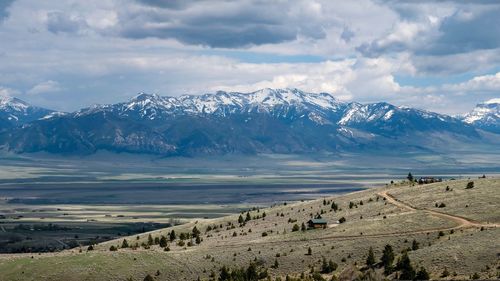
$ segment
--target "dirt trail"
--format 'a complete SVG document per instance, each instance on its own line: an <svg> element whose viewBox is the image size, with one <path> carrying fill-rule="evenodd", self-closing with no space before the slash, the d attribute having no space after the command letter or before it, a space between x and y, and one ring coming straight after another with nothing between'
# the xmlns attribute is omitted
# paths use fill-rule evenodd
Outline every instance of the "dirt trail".
<svg viewBox="0 0 500 281"><path fill-rule="evenodd" d="M434 216L453 221L458 224L455 228L478 227L499 227L500 224L483 223L479 222L463 217L433 210L426 209L414 207L407 203L399 200L392 195L386 190L378 193L378 194L386 199L390 203L403 209L410 211L422 211Z"/></svg>

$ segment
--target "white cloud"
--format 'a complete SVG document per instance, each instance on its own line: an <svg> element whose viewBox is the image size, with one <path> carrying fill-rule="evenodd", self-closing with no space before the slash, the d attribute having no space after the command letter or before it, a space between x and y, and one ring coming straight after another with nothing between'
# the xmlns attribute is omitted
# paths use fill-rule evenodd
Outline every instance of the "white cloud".
<svg viewBox="0 0 500 281"><path fill-rule="evenodd" d="M62 90L58 82L50 80L48 80L40 83L31 88L27 93L33 95L43 94L50 93L58 92Z"/></svg>

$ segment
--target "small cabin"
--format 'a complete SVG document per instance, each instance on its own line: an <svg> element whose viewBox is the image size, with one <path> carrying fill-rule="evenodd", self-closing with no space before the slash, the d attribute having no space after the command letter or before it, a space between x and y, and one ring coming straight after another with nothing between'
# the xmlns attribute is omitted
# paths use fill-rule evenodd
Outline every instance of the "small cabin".
<svg viewBox="0 0 500 281"><path fill-rule="evenodd" d="M326 228L327 224L327 221L324 219L319 218L317 219L312 219L307 222L309 228Z"/></svg>

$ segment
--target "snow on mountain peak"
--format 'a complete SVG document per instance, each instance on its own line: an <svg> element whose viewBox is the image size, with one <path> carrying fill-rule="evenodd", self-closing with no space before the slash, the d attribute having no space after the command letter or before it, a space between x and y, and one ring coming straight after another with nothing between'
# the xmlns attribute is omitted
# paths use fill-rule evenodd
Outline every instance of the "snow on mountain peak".
<svg viewBox="0 0 500 281"><path fill-rule="evenodd" d="M464 116L463 120L467 123L472 124L472 123L493 124L497 124L500 120L500 99L492 99L485 102L476 106L472 111Z"/></svg>

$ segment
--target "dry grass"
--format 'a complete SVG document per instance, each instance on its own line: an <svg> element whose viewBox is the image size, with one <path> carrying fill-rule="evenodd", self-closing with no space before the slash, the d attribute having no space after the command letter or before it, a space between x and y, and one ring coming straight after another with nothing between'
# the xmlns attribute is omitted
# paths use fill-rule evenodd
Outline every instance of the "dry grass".
<svg viewBox="0 0 500 281"><path fill-rule="evenodd" d="M221 218L194 222L141 235L138 240L134 237L128 237L129 244L146 242L149 234L155 237L166 234L173 229L177 233L190 232L195 225L202 233L203 243L192 247L179 247L174 242L170 244L171 251L166 252L158 246L153 246L149 249L122 249L114 253L108 250L111 245L120 245L122 240L110 241L97 246L93 252L78 253L77 249L56 254L36 255L9 255L0 258L0 270L3 280L123 280L130 277L134 280L142 280L146 274L154 274L158 269L161 273L155 280L195 280L198 276L207 280L211 271L217 272L223 264L231 267L246 266L255 259L269 268L277 258L280 267L268 270L274 276L309 272L311 265L319 270L321 257L325 257L339 264L339 271L353 264L363 265L369 246L373 248L378 259L385 244L391 244L397 253L409 247L414 239L420 243L420 249L409 253L415 266L422 265L426 266L434 278L439 277L444 268L455 275L447 278L467 278L477 272L483 278L497 278L498 254L500 250L500 230L492 224L500 224L499 204L500 200L500 179L475 179L475 188L464 190L467 180L451 181L421 186L392 186L363 191L326 199L337 203L342 210L333 213L329 205L323 205L323 199L278 206L251 212L252 217L266 213L266 217L252 220L240 227L237 222L239 214ZM289 219L297 220L298 226L320 211L331 224L341 217L346 217L346 223L325 229L291 232L294 223L288 223ZM462 227L455 221L419 209L430 209L467 218L480 223L476 226ZM386 190L397 199L418 209L414 210L398 207L383 199L379 193ZM205 233L207 226L223 224L222 228ZM445 202L446 208L435 208L435 202ZM355 203L358 207L349 208L349 202ZM310 246L313 255L305 255ZM451 235L449 229L459 226ZM439 231L444 231L444 237L438 237ZM482 232L479 226L482 222L485 226ZM226 229L231 222L235 227ZM453 191L445 191L446 185ZM262 232L269 234L263 238Z"/></svg>

